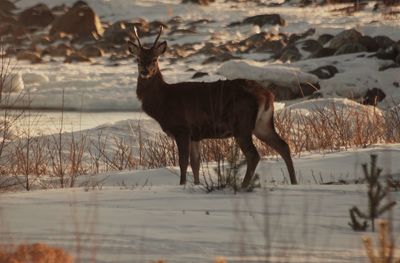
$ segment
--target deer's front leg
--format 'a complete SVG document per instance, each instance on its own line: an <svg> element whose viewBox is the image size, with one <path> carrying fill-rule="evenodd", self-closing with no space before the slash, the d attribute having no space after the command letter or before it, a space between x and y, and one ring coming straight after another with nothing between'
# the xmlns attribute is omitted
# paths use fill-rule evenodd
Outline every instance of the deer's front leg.
<svg viewBox="0 0 400 263"><path fill-rule="evenodd" d="M190 143L190 138L189 134L180 134L176 136L175 137L178 149L179 158L180 174L180 185L186 184L186 178L187 168L189 163Z"/></svg>
<svg viewBox="0 0 400 263"><path fill-rule="evenodd" d="M199 141L191 141L190 146L190 164L193 172L194 178L194 184L196 185L200 184L199 176L200 164L200 145Z"/></svg>

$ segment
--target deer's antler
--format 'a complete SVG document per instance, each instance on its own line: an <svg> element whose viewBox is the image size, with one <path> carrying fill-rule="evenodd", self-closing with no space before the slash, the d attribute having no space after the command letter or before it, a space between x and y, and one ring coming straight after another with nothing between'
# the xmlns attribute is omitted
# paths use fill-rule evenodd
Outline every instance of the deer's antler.
<svg viewBox="0 0 400 263"><path fill-rule="evenodd" d="M136 26L134 26L134 35L138 43L139 47L142 47L138 34Z"/></svg>
<svg viewBox="0 0 400 263"><path fill-rule="evenodd" d="M153 44L153 48L157 43L163 30L163 27L164 26L160 25L160 30L157 37L156 38Z"/></svg>

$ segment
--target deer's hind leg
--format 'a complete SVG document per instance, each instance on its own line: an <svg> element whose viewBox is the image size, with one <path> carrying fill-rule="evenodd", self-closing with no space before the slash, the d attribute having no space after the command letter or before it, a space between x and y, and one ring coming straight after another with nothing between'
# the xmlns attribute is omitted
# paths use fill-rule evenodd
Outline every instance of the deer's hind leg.
<svg viewBox="0 0 400 263"><path fill-rule="evenodd" d="M194 178L194 184L198 185L199 184L200 184L199 176L200 164L200 142L198 141L191 141L190 146L190 164L193 172Z"/></svg>
<svg viewBox="0 0 400 263"><path fill-rule="evenodd" d="M291 184L297 184L297 180L295 174L289 146L276 132L274 125L273 114L273 107L271 106L266 109L261 105L258 113L254 131L253 132L256 137L261 140L267 144L272 148L279 153L284 160L288 170Z"/></svg>
<svg viewBox="0 0 400 263"><path fill-rule="evenodd" d="M251 133L245 136L236 136L235 139L238 144L238 145L245 156L247 164L247 166L245 176L242 183L242 189L247 189L250 184L256 168L260 159L260 157L254 144L252 140L252 136Z"/></svg>

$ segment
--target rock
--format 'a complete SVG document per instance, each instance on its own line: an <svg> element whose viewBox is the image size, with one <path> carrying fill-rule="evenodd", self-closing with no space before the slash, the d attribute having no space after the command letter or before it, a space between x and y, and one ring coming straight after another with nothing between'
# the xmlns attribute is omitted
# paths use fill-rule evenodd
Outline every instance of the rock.
<svg viewBox="0 0 400 263"><path fill-rule="evenodd" d="M327 66L323 66L308 72L310 73L317 76L320 79L327 79L331 78L336 74L338 73L338 69L335 66L331 65L325 65Z"/></svg>
<svg viewBox="0 0 400 263"><path fill-rule="evenodd" d="M83 7L88 6L88 5L85 1L79 0L75 2L72 6L72 8Z"/></svg>
<svg viewBox="0 0 400 263"><path fill-rule="evenodd" d="M255 34L239 42L240 48L241 46L241 51L246 52L255 49L256 52L268 52L279 53L285 45L284 41L277 35L272 35L265 32L262 32Z"/></svg>
<svg viewBox="0 0 400 263"><path fill-rule="evenodd" d="M1 76L0 75L0 79L1 83L4 83L2 88L2 92L19 92L23 90L24 88L24 83L22 79L21 73L17 72L19 73L11 73L6 76L7 77Z"/></svg>
<svg viewBox="0 0 400 263"><path fill-rule="evenodd" d="M362 36L359 42L361 44L366 48L368 52L376 52L379 48L379 46L375 39L369 36Z"/></svg>
<svg viewBox="0 0 400 263"><path fill-rule="evenodd" d="M42 51L42 56L47 55L49 55L53 57L65 57L71 55L73 51L73 49L69 46L66 44L62 43L57 46L49 46Z"/></svg>
<svg viewBox="0 0 400 263"><path fill-rule="evenodd" d="M65 4L61 4L59 5L53 6L51 9L52 13L58 16L65 14L69 9L69 7Z"/></svg>
<svg viewBox="0 0 400 263"><path fill-rule="evenodd" d="M319 91L321 88L319 84L320 83L300 83L300 95L299 97L309 96L314 94L314 93Z"/></svg>
<svg viewBox="0 0 400 263"><path fill-rule="evenodd" d="M318 37L318 42L322 45L324 45L334 38L334 36L329 34L323 34Z"/></svg>
<svg viewBox="0 0 400 263"><path fill-rule="evenodd" d="M397 56L394 51L393 49L387 49L385 50L381 49L373 55L371 56L375 56L379 59L386 60L391 60L395 61Z"/></svg>
<svg viewBox="0 0 400 263"><path fill-rule="evenodd" d="M31 41L32 45L47 45L51 44L51 41L48 35L32 35L32 39Z"/></svg>
<svg viewBox="0 0 400 263"><path fill-rule="evenodd" d="M345 30L340 33L334 37L333 38L330 42L329 47L334 49L338 49L342 46L346 44L353 43L357 43L361 39L362 35L361 33L354 29L348 29L350 30Z"/></svg>
<svg viewBox="0 0 400 263"><path fill-rule="evenodd" d="M274 96L276 100L276 101L291 100L299 98L298 94L292 91L293 90L289 87L283 86L273 83L271 83L266 87Z"/></svg>
<svg viewBox="0 0 400 263"><path fill-rule="evenodd" d="M105 53L108 53L113 52L126 45L126 49L128 50L128 46L127 43L125 43L120 46L118 44L118 46L114 44L107 41L106 42L104 38L95 43L94 45L99 48Z"/></svg>
<svg viewBox="0 0 400 263"><path fill-rule="evenodd" d="M190 3L202 5L208 5L213 2L215 2L215 0L182 0L182 2L183 4Z"/></svg>
<svg viewBox="0 0 400 263"><path fill-rule="evenodd" d="M0 8L0 23L7 23L14 22L14 23L16 22L15 17L14 19L11 15L4 13Z"/></svg>
<svg viewBox="0 0 400 263"><path fill-rule="evenodd" d="M235 22L228 25L229 26L235 26L243 24L250 24L257 25L261 27L265 25L265 24L274 25L278 25L282 26L286 25L286 21L278 14L264 14L262 15L258 15L245 18L242 22Z"/></svg>
<svg viewBox="0 0 400 263"><path fill-rule="evenodd" d="M127 28L127 26L125 22L121 21L117 21L106 29L104 32L104 37L106 41L116 44L122 44L126 42L128 41L126 40L132 39L134 38L133 31L129 28Z"/></svg>
<svg viewBox="0 0 400 263"><path fill-rule="evenodd" d="M265 24L272 25L278 25L282 26L286 25L286 21L278 14L264 14L262 15L258 15L246 18L243 20L243 24L250 24L257 25L261 27L265 25Z"/></svg>
<svg viewBox="0 0 400 263"><path fill-rule="evenodd" d="M171 29L168 35L174 35L178 34L182 35L187 34L192 35L197 33L198 32L194 29L184 29L178 28L174 28L172 29Z"/></svg>
<svg viewBox="0 0 400 263"><path fill-rule="evenodd" d="M223 63L217 71L217 73L224 76L228 79L244 78L253 80L258 82L265 87L271 90L279 100L283 100L297 98L307 96L313 93L314 91L319 89L319 79L315 75L301 71L301 70L295 67L282 65L282 66L275 65L273 66L261 66L252 64L244 60L236 60Z"/></svg>
<svg viewBox="0 0 400 263"><path fill-rule="evenodd" d="M314 0L300 0L299 4L301 7L305 7L316 3L315 2Z"/></svg>
<svg viewBox="0 0 400 263"><path fill-rule="evenodd" d="M47 5L43 4L38 4L26 9L22 12L20 13L19 17L19 21L24 25L28 27L45 27L51 24L55 18L52 12Z"/></svg>
<svg viewBox="0 0 400 263"><path fill-rule="evenodd" d="M65 57L64 63L82 62L91 62L91 60L87 57L84 56L78 52L75 52Z"/></svg>
<svg viewBox="0 0 400 263"><path fill-rule="evenodd" d="M118 64L118 65L120 64L116 62L118 61L124 60L132 58L132 55L131 54L127 55L116 54L112 54L109 56L109 60L114 63L111 64Z"/></svg>
<svg viewBox="0 0 400 263"><path fill-rule="evenodd" d="M26 38L27 41L29 37L28 38L29 33L28 29L24 26L20 24L14 24L16 25L12 25L12 35L15 40L19 39Z"/></svg>
<svg viewBox="0 0 400 263"><path fill-rule="evenodd" d="M242 39L239 43L240 45L249 46L249 45L258 46L262 45L265 41L269 40L270 36L271 35L265 32L261 32L252 35L243 40Z"/></svg>
<svg viewBox="0 0 400 263"><path fill-rule="evenodd" d="M87 5L81 1L77 1L73 6L68 12L61 16L55 19L51 27L50 32L50 36L61 32L73 35L80 38L90 38L99 39L103 34L104 30L100 20L96 13Z"/></svg>
<svg viewBox="0 0 400 263"><path fill-rule="evenodd" d="M0 11L1 11L5 14L13 14L11 13L17 9L17 8L14 3L8 0L0 0Z"/></svg>
<svg viewBox="0 0 400 263"><path fill-rule="evenodd" d="M200 49L196 52L196 54L213 55L218 55L218 54L223 52L213 43L207 42L209 43L205 43L205 45Z"/></svg>
<svg viewBox="0 0 400 263"><path fill-rule="evenodd" d="M17 53L16 58L18 60L26 60L31 62L32 63L40 63L42 60L39 54L35 52L26 50L22 50Z"/></svg>
<svg viewBox="0 0 400 263"><path fill-rule="evenodd" d="M262 44L260 43L264 42L270 38L270 34L265 32L261 32L252 35L245 39L241 41L240 42L241 45L258 44Z"/></svg>
<svg viewBox="0 0 400 263"><path fill-rule="evenodd" d="M323 48L319 41L312 39L308 39L301 43L300 44L301 49L302 49L309 52L313 53Z"/></svg>
<svg viewBox="0 0 400 263"><path fill-rule="evenodd" d="M400 54L400 41L396 42L395 42L389 38L382 36L377 37L373 38L378 40L380 48L373 56L375 56L380 59L387 60L392 60L398 63L399 61L398 55Z"/></svg>
<svg viewBox="0 0 400 263"><path fill-rule="evenodd" d="M257 52L271 52L275 54L279 54L285 46L285 44L283 40L279 39L269 39L263 43L254 50ZM248 47L251 48L251 46Z"/></svg>
<svg viewBox="0 0 400 263"><path fill-rule="evenodd" d="M306 96L312 95L312 94L320 89L320 85L317 83L311 84L313 83L301 83L294 87L293 86L289 87L280 85L275 83L271 83L271 84L267 86L267 89L271 91L274 95L277 101L287 100L291 100L305 97Z"/></svg>
<svg viewBox="0 0 400 263"><path fill-rule="evenodd" d="M394 41L390 38L386 36L375 36L373 39L375 40L380 49L386 50L387 49L395 44L395 41Z"/></svg>
<svg viewBox="0 0 400 263"><path fill-rule="evenodd" d="M166 22L169 25L173 26L177 26L183 23L184 19L180 16L175 16L173 17Z"/></svg>
<svg viewBox="0 0 400 263"><path fill-rule="evenodd" d="M104 52L98 47L90 45L87 45L80 49L79 53L85 57L91 58L92 57L102 57Z"/></svg>
<svg viewBox="0 0 400 263"><path fill-rule="evenodd" d="M399 64L395 63L390 63L392 64L388 64L386 65L380 66L378 70L381 71L383 71L394 68L399 68L400 66Z"/></svg>
<svg viewBox="0 0 400 263"><path fill-rule="evenodd" d="M208 76L209 74L206 72L196 72L192 77L192 79L200 78L204 76Z"/></svg>
<svg viewBox="0 0 400 263"><path fill-rule="evenodd" d="M22 75L22 79L25 85L26 84L41 84L49 82L49 78L46 75L38 73L31 72L27 72Z"/></svg>
<svg viewBox="0 0 400 263"><path fill-rule="evenodd" d="M226 52L223 52L223 53L209 57L202 62L203 65L215 62L224 62L232 59L236 59L239 57L234 56L230 53Z"/></svg>
<svg viewBox="0 0 400 263"><path fill-rule="evenodd" d="M377 88L372 88L374 89L368 89L366 93L362 99L362 104L367 105L371 105L375 106L380 102L386 97L386 95L381 89Z"/></svg>
<svg viewBox="0 0 400 263"><path fill-rule="evenodd" d="M51 35L49 35L51 42L55 42L58 41L66 43L67 42L71 42L72 40L72 36L68 34L62 32L58 32L58 33Z"/></svg>
<svg viewBox="0 0 400 263"><path fill-rule="evenodd" d="M2 10L0 8L0 23L5 23L14 25L19 23L18 22L14 16L14 15L6 13Z"/></svg>
<svg viewBox="0 0 400 263"><path fill-rule="evenodd" d="M296 42L299 40L304 39L315 34L316 31L315 28L311 28L306 31L300 34L298 34L294 33L289 36L288 43L291 44L295 43Z"/></svg>
<svg viewBox="0 0 400 263"><path fill-rule="evenodd" d="M334 54L334 55L338 55L354 53L362 52L366 52L367 50L364 46L358 43L349 43L342 45Z"/></svg>
<svg viewBox="0 0 400 263"><path fill-rule="evenodd" d="M297 47L293 46L286 46L282 51L279 57L279 61L280 60L283 62L289 62L297 61L301 59L301 55Z"/></svg>
<svg viewBox="0 0 400 263"><path fill-rule="evenodd" d="M163 26L164 29L168 29L170 27L165 23L164 22L157 20L153 20L155 21L151 21L148 25L150 31L155 34L158 35L160 27L161 26ZM195 31L194 27L191 28L193 29L187 29L190 30ZM130 28L133 30L133 27Z"/></svg>
<svg viewBox="0 0 400 263"><path fill-rule="evenodd" d="M4 24L0 24L0 37L9 35L13 33L13 26L11 24L5 23Z"/></svg>
<svg viewBox="0 0 400 263"><path fill-rule="evenodd" d="M5 56L7 57L14 56L18 53L17 52L14 46L10 46L8 47L7 47L5 51Z"/></svg>
<svg viewBox="0 0 400 263"><path fill-rule="evenodd" d="M396 54L400 54L400 40L396 42L393 46L393 48L396 53Z"/></svg>
<svg viewBox="0 0 400 263"><path fill-rule="evenodd" d="M190 26L205 25L210 23L214 23L216 21L204 18L201 19L197 19L192 21L190 21L185 25ZM169 24L171 23L171 20L170 20L166 23Z"/></svg>
<svg viewBox="0 0 400 263"><path fill-rule="evenodd" d="M319 58L323 57L332 56L336 51L335 49L329 48L322 48L318 50L311 55L310 58Z"/></svg>

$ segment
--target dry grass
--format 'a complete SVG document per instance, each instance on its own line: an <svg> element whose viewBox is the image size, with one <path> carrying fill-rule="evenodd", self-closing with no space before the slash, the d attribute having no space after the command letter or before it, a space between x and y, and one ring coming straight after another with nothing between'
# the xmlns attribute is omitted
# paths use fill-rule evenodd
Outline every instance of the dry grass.
<svg viewBox="0 0 400 263"><path fill-rule="evenodd" d="M215 263L227 263L228 262L225 257L217 257L214 262Z"/></svg>
<svg viewBox="0 0 400 263"><path fill-rule="evenodd" d="M177 148L173 139L161 133L152 138L143 138L140 133L125 137L106 135L100 132L97 137L86 133L70 133L65 135L61 128L59 133L51 136L27 136L23 139L9 141L0 161L0 189L18 186L29 190L40 182L40 188L72 187L77 185L76 181L79 176L96 174L104 172L142 168L154 168L170 166L176 166L178 162ZM304 152L324 152L346 150L350 148L363 148L376 143L400 143L400 107L395 107L384 113L371 107L361 111L358 107L343 107L332 104L324 108L316 108L306 114L299 114L299 112L286 110L275 114L275 122L278 133L287 141L294 155L300 155ZM223 174L224 165L229 163L232 155L232 146L236 144L232 138L224 140L203 140L201 146L203 163L215 162L217 166L217 174ZM266 156L277 155L274 151L261 141L254 139L255 143L261 155ZM43 181L38 179L45 177L52 179ZM244 158L239 154L239 160Z"/></svg>
<svg viewBox="0 0 400 263"><path fill-rule="evenodd" d="M400 263L400 258L396 260L394 255L395 249L394 239L390 228L390 224L387 221L383 220L379 222L379 243L377 246L377 251L375 250L372 239L371 237L367 236L363 238L363 241L368 258L370 263Z"/></svg>
<svg viewBox="0 0 400 263"><path fill-rule="evenodd" d="M22 244L16 247L6 246L0 246L0 262L5 263L70 263L74 262L72 257L67 252L60 248L51 247L45 244L39 243L30 245L26 244Z"/></svg>
<svg viewBox="0 0 400 263"><path fill-rule="evenodd" d="M316 108L306 114L301 114L291 111L284 111L276 115L276 125L278 132L289 144L293 153L298 154L305 151L336 151L341 149L358 148L363 148L376 143L387 143L400 142L399 125L399 109L395 110L389 114L383 114L378 110L372 108L363 109L342 107L332 104L324 108Z"/></svg>

